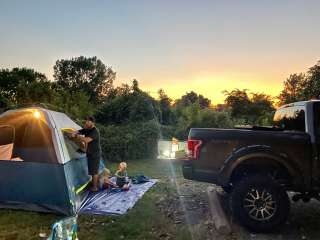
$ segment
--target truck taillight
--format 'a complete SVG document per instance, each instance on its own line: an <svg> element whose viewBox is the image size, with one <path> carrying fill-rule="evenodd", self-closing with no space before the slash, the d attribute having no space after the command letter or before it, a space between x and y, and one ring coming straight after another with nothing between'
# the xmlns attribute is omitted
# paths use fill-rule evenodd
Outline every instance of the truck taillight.
<svg viewBox="0 0 320 240"><path fill-rule="evenodd" d="M188 139L188 154L189 152L188 157L190 159L195 160L199 158L200 149L202 142L201 140Z"/></svg>

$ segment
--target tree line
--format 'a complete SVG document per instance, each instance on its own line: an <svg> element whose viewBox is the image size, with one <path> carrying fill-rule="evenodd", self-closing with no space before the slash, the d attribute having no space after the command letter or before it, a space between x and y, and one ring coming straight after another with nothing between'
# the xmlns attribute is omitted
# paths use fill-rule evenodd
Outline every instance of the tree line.
<svg viewBox="0 0 320 240"><path fill-rule="evenodd" d="M82 56L73 58L57 60L53 68L54 70L53 79L49 79L44 74L29 68L0 69L0 112L13 108L28 106L40 105L46 108L64 112L80 123L83 118L88 115L95 115L101 132L103 149L107 158L114 161L129 159L135 159L151 157L155 154L158 139L170 139L174 137L185 141L190 128L197 127L231 128L237 125L271 125L276 102L283 104L295 101L306 100L313 98L319 98L320 92L320 62L308 69L307 73L292 74L284 82L283 90L279 96L272 97L263 93L255 93L245 89L234 89L230 91L224 91L225 97L224 103L216 105L212 104L210 99L193 91L188 92L180 98L173 100L167 95L163 89L159 89L157 98L153 97L139 87L139 81L134 79L130 84L126 84L116 87L114 83L116 79L116 73L112 68L107 66L97 57L87 57Z"/></svg>

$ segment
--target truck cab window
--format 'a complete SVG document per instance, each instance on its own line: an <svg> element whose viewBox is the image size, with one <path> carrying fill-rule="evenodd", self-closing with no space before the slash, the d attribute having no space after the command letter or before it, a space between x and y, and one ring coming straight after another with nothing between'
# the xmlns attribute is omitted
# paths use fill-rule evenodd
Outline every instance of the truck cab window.
<svg viewBox="0 0 320 240"><path fill-rule="evenodd" d="M300 131L305 131L305 111L304 106L291 106L289 107L280 108L280 109L276 111L274 118L274 126L285 130Z"/></svg>

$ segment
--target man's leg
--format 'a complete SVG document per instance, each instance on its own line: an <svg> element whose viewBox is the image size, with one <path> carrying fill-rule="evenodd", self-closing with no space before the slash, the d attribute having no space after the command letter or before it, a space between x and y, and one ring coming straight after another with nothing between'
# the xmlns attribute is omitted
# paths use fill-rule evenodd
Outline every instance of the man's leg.
<svg viewBox="0 0 320 240"><path fill-rule="evenodd" d="M98 187L99 176L97 173L96 175L92 175L92 183L91 190L94 191L98 191L99 190Z"/></svg>
<svg viewBox="0 0 320 240"><path fill-rule="evenodd" d="M88 169L89 173L92 177L91 183L91 187L90 190L95 192L99 190L99 186L98 188L99 182L99 177L98 173L99 171L99 167L100 157L98 156L87 155L88 157Z"/></svg>

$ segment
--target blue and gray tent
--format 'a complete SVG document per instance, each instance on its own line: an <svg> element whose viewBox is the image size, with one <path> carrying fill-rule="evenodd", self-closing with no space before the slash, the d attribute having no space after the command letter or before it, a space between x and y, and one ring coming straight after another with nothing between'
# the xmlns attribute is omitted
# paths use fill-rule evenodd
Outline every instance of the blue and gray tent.
<svg viewBox="0 0 320 240"><path fill-rule="evenodd" d="M68 215L76 214L83 200L86 196L83 190L90 180L87 170L87 164L86 155L79 150L77 144L72 141L66 136L65 131L69 129L77 130L81 127L63 113L56 112L41 108L23 108L25 109L11 110L0 115L0 208L21 209L36 211L53 212Z"/></svg>

